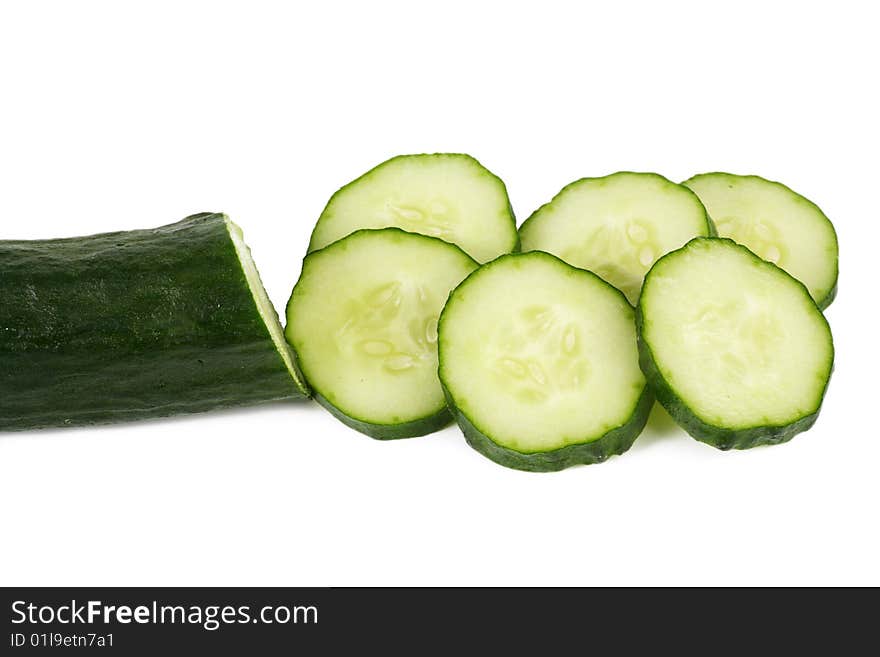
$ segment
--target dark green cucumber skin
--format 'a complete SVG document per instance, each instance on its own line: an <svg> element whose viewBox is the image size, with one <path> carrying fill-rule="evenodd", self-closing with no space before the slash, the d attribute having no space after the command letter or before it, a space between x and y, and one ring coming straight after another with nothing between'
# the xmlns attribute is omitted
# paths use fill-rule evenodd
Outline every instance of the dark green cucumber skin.
<svg viewBox="0 0 880 657"><path fill-rule="evenodd" d="M464 158L474 162L491 178L501 186L508 200L507 208L510 222L515 236L514 244L509 253L517 253L521 251L521 242L519 233L516 228L516 220L506 185L500 177L490 171L471 155L462 153L422 153L420 154L405 154L392 157L375 166L337 190L332 194L313 229L307 249L309 253L318 250L315 246L315 235L319 225L338 195L369 177L379 169L392 162L399 159L421 156L433 157Z"/></svg>
<svg viewBox="0 0 880 657"><path fill-rule="evenodd" d="M17 430L93 424L152 418L303 396L280 357L253 299L222 214L203 213L160 228L56 240L0 242L0 430Z"/></svg>
<svg viewBox="0 0 880 657"><path fill-rule="evenodd" d="M652 350L643 337L644 319L641 301L636 305L636 316L637 338L640 367L654 393L658 401L675 421L690 435L699 441L722 450L738 449L742 450L764 445L774 445L788 442L796 435L811 428L817 419L821 408L821 404L830 381L830 373L819 399L819 404L815 411L798 419L792 423L784 425L765 425L735 429L716 426L703 421L676 393L663 376L656 364ZM780 269L786 275L803 288L804 294L811 299L809 292L804 285ZM715 237L710 239L724 240L736 244L732 239ZM778 268L768 261L767 265ZM760 260L755 254L754 258Z"/></svg>
<svg viewBox="0 0 880 657"><path fill-rule="evenodd" d="M818 308L823 311L828 308L831 304L836 298L838 290L838 283L836 278L835 283L831 289L821 301L817 302Z"/></svg>
<svg viewBox="0 0 880 657"><path fill-rule="evenodd" d="M335 406L318 392L313 391L313 398L322 406L345 425L370 437L379 440L395 440L423 436L437 431L452 423L452 416L446 407L432 415L405 423L384 425L365 422L350 416Z"/></svg>
<svg viewBox="0 0 880 657"><path fill-rule="evenodd" d="M525 453L501 446L495 442L475 426L468 417L455 406L453 398L444 385L444 393L453 416L461 429L469 445L474 449L496 463L514 469L532 472L555 472L577 465L587 465L605 462L611 456L622 454L629 450L644 428L654 401L653 395L647 385L643 390L630 417L626 423L608 432L595 441L568 445L562 448L545 452Z"/></svg>

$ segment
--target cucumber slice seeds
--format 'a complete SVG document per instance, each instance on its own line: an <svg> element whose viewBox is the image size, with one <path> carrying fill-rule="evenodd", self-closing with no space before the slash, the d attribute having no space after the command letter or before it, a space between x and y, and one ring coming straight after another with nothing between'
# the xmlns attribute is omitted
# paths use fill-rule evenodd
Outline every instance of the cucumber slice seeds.
<svg viewBox="0 0 880 657"><path fill-rule="evenodd" d="M437 375L437 319L450 291L478 265L458 247L438 239L393 228L362 230L307 256L287 308L287 339L298 352L301 366L317 400L347 425L375 438L385 439L411 437L433 432L451 421Z"/></svg>
<svg viewBox="0 0 880 657"><path fill-rule="evenodd" d="M533 213L519 229L523 251L540 250L554 254L574 266L592 271L622 291L631 304L635 304L646 272L660 256L683 245L693 237L713 235L713 228L705 209L693 192L657 174L648 173L620 172L603 177L581 179L566 186L549 202Z"/></svg>
<svg viewBox="0 0 880 657"><path fill-rule="evenodd" d="M719 236L728 237L745 246L762 258L777 265L805 284L819 307L823 309L830 305L836 295L838 271L838 244L834 227L819 207L783 184L752 175L744 176L725 173L708 173L697 175L682 183L698 195L715 223Z"/></svg>
<svg viewBox="0 0 880 657"><path fill-rule="evenodd" d="M515 221L504 183L472 157L464 154L420 154L398 156L384 162L343 187L333 195L321 215L312 233L309 251L317 250L359 229L393 227L442 239L455 244L479 262L485 262L505 253L518 250L519 242Z"/></svg>
<svg viewBox="0 0 880 657"><path fill-rule="evenodd" d="M507 467L535 471L554 471L576 464L597 463L628 450L644 426L653 401L638 363L633 310L621 293L593 273L580 270L545 252L505 255L477 270L453 291L440 318L440 377L450 406L471 446L491 459Z"/></svg>

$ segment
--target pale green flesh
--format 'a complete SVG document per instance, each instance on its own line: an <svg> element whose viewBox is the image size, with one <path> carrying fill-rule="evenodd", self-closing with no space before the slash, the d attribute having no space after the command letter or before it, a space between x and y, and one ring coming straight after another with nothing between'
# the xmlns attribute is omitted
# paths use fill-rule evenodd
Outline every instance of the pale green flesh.
<svg viewBox="0 0 880 657"><path fill-rule="evenodd" d="M642 295L643 336L663 377L694 414L708 424L731 429L787 425L816 411L830 372L833 349L829 327L803 287L789 276L727 240L698 240L660 262L649 277Z"/></svg>
<svg viewBox="0 0 880 657"><path fill-rule="evenodd" d="M572 265L594 272L622 291L632 304L636 301L645 275L656 260L667 252L679 248L693 237L709 235L709 226L704 208L694 194L658 175L622 172L602 178L583 179L564 188L552 201L535 212L520 229L523 251L540 250L554 254Z"/></svg>
<svg viewBox="0 0 880 657"><path fill-rule="evenodd" d="M437 375L437 319L450 291L476 267L476 263L459 249L441 241L392 229L357 232L340 242L308 256L288 307L287 337L299 355L301 365L312 387L333 405L351 418L373 424L400 424L425 418L442 410L446 406Z"/></svg>
<svg viewBox="0 0 880 657"><path fill-rule="evenodd" d="M822 303L836 283L838 250L836 237L832 224L817 206L783 185L754 176L741 176L723 173L698 175L683 183L699 196L715 223L719 236L730 238L746 246L760 257L777 265L805 284L816 301Z"/></svg>
<svg viewBox="0 0 880 657"><path fill-rule="evenodd" d="M302 378L296 367L291 349L286 340L276 311L264 288L249 248L244 241L242 229L226 217L226 225L258 311L269 332L274 343L296 385L303 394L309 395L308 386Z"/></svg>
<svg viewBox="0 0 880 657"><path fill-rule="evenodd" d="M523 254L487 265L454 292L443 315L440 336L442 356L440 375L455 404L479 430L499 445L522 452L552 451L570 444L591 442L629 421L646 383L639 368L632 309L618 292L588 273L574 269L547 255Z"/></svg>
<svg viewBox="0 0 880 657"><path fill-rule="evenodd" d="M485 262L514 249L517 243L517 235L505 187L501 181L469 156L453 154L399 156L387 161L338 191L331 199L313 231L309 251L319 249L359 229L366 228L398 227L405 230L439 238L457 245L479 262Z"/></svg>

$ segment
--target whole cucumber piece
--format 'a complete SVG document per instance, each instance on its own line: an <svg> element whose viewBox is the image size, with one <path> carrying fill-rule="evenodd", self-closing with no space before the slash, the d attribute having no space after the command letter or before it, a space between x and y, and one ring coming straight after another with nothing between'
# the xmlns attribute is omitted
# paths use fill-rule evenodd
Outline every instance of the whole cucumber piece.
<svg viewBox="0 0 880 657"><path fill-rule="evenodd" d="M305 396L308 391L297 367L295 354L286 343L276 313L267 296L238 227L223 214L203 212L162 228L102 234L88 237L34 241L0 241L0 430L17 430L134 420Z"/></svg>

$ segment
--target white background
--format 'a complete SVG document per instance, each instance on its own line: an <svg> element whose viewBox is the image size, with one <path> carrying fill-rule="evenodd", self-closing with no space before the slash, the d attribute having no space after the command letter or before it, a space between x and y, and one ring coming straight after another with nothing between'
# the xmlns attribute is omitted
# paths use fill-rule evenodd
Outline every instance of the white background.
<svg viewBox="0 0 880 657"><path fill-rule="evenodd" d="M0 4L0 238L39 238L158 226L202 210L224 210L242 225L275 306L283 308L299 269L311 227L332 191L390 155L412 152L469 151L506 181L519 221L569 181L624 169L658 171L677 181L707 169L757 174L783 181L821 205L837 226L841 249L840 295L828 312L837 348L836 368L818 425L786 445L731 453L718 452L659 421L627 453L605 464L540 475L504 469L469 449L455 428L408 441L377 442L346 428L314 404L288 404L132 425L0 435L0 584L20 585L880 584L878 512L880 457L877 400L878 127L877 70L880 57L871 2L573 3L390 2L33 2Z"/></svg>

